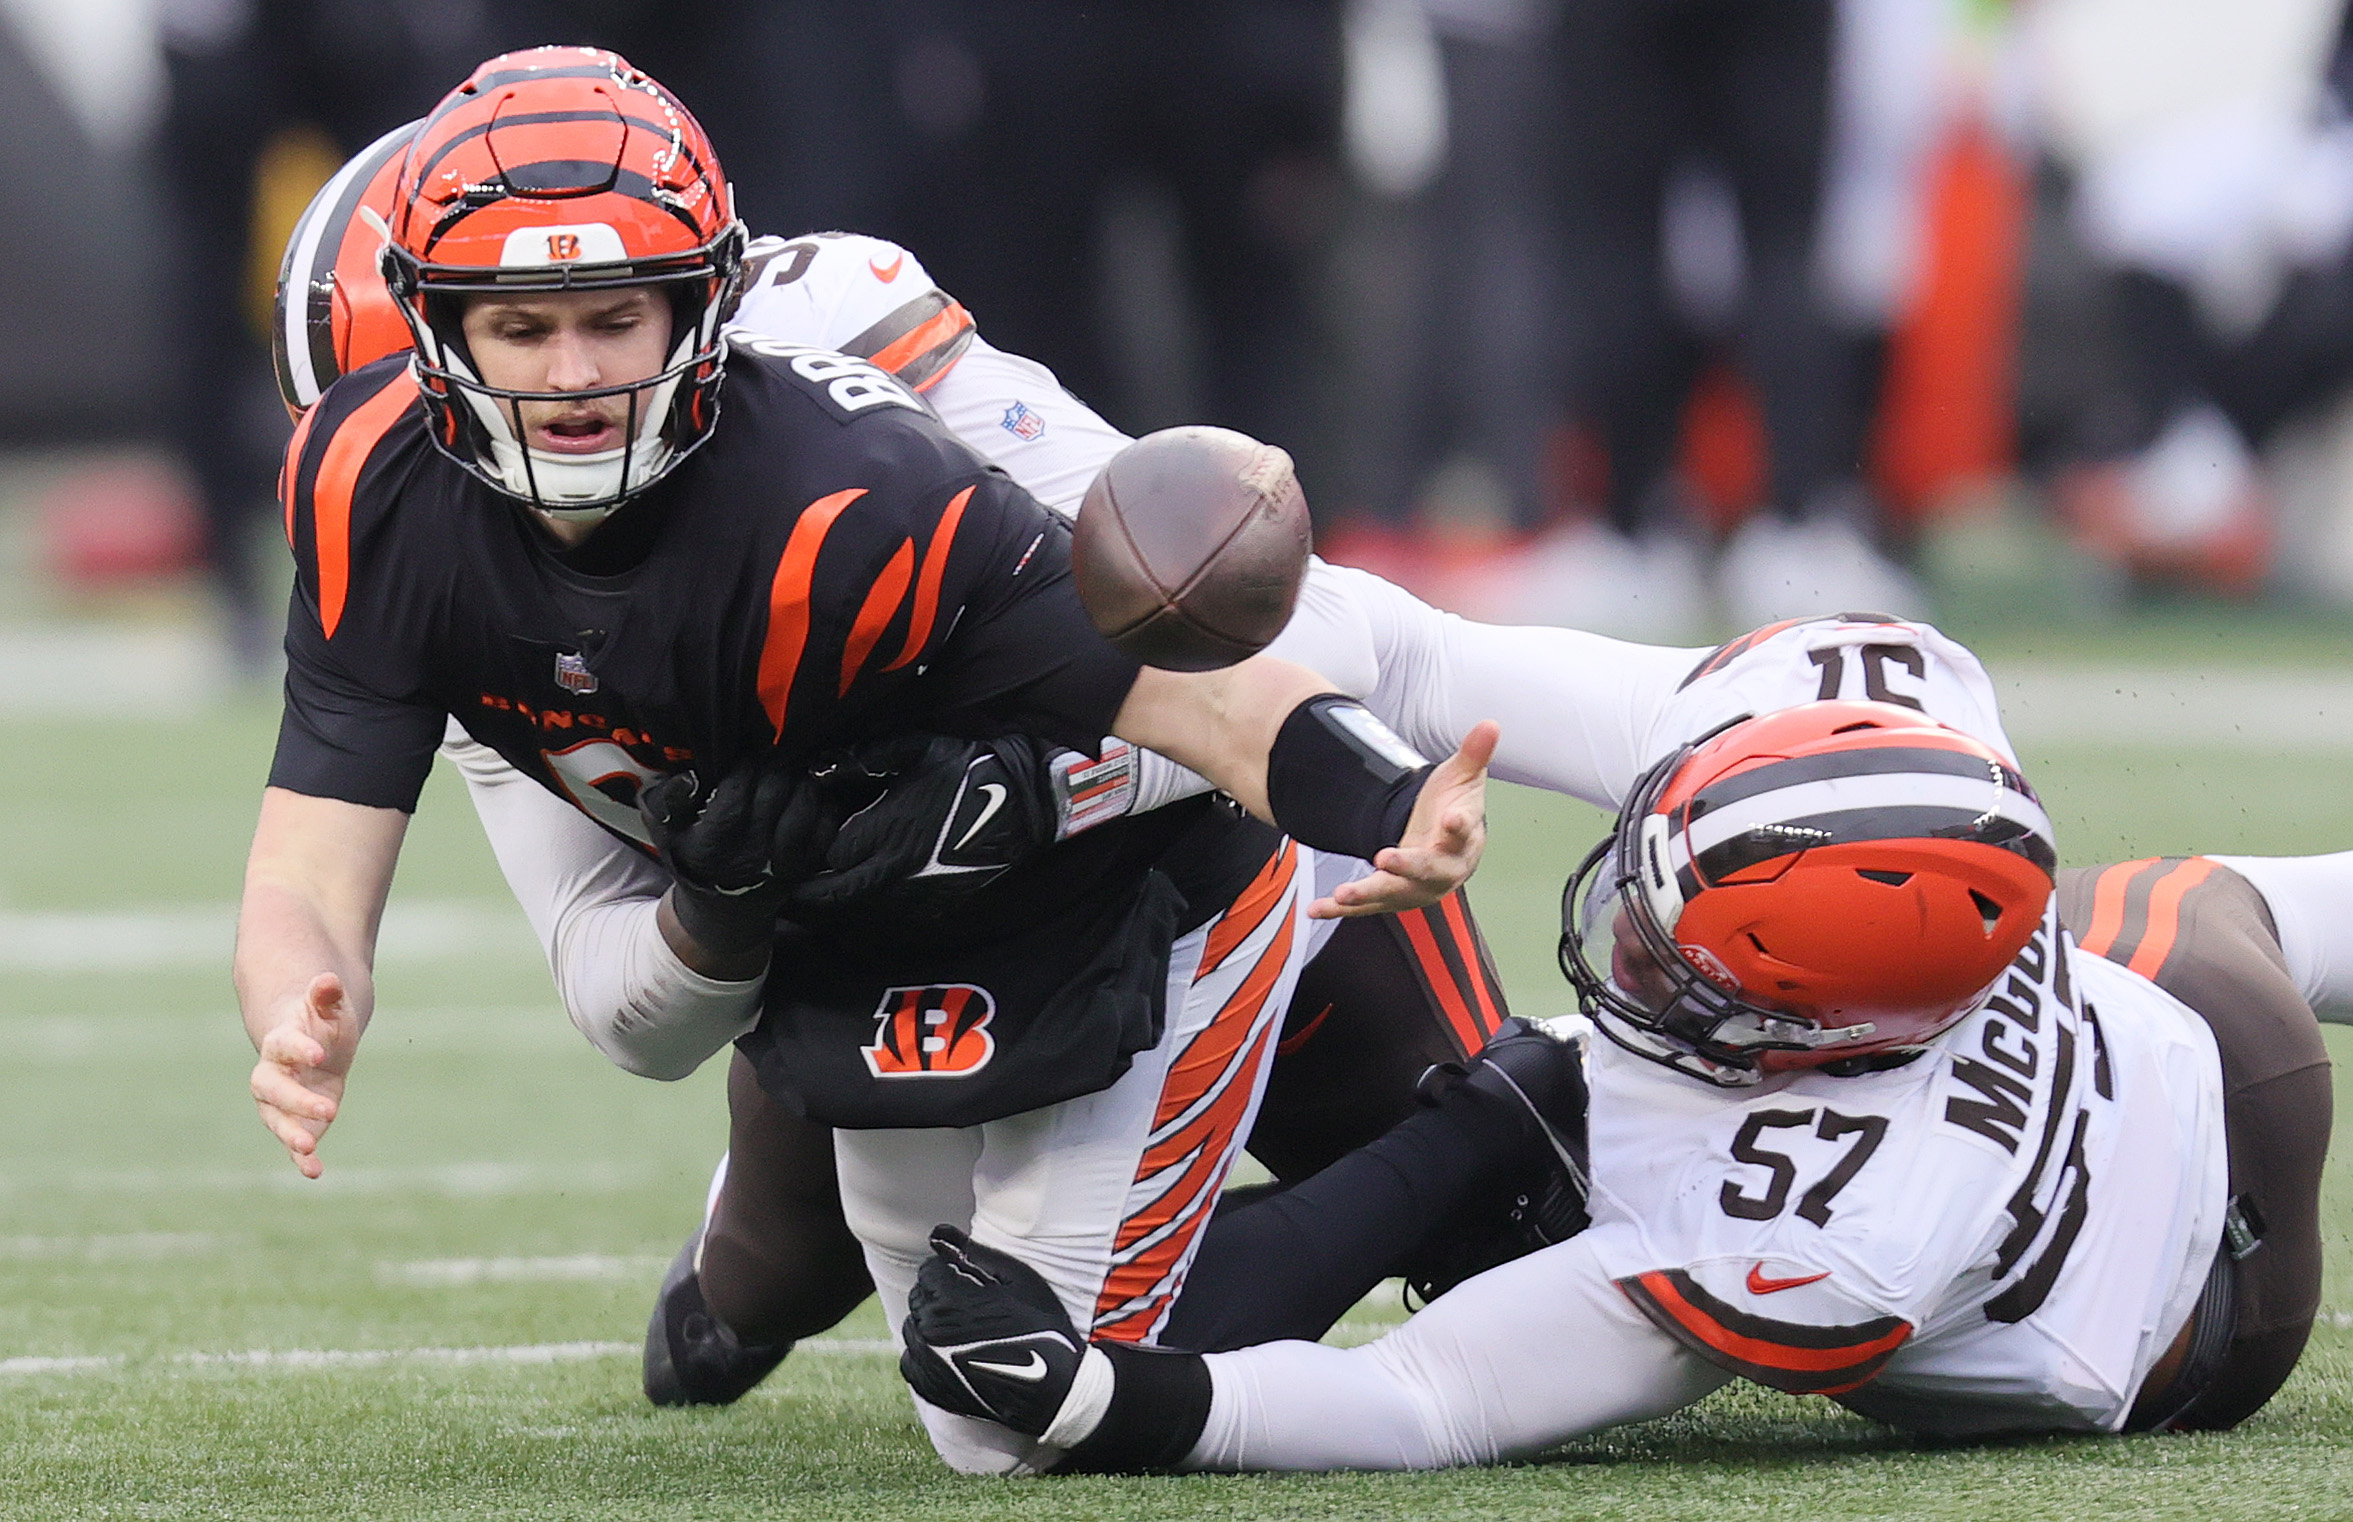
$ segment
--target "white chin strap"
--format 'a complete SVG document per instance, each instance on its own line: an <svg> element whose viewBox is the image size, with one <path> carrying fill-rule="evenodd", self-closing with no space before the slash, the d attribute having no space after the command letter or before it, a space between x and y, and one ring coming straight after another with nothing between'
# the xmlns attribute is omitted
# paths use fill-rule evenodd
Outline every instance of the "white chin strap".
<svg viewBox="0 0 2353 1522"><path fill-rule="evenodd" d="M510 493L551 519L567 522L600 522L620 507L628 494L668 468L677 449L662 433L682 373L679 369L691 352L696 336L689 332L669 360L670 377L646 389L638 398L639 420L635 444L584 455L562 455L525 447L516 436L510 405L462 384L457 391L485 428L491 447L482 465ZM461 356L444 346L440 361L453 373L467 380L476 379Z"/></svg>

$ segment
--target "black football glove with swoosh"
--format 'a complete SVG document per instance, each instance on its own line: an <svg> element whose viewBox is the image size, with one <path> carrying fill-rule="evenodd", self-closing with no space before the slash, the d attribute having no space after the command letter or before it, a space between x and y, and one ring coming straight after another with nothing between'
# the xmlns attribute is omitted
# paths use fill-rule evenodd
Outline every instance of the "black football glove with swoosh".
<svg viewBox="0 0 2353 1522"><path fill-rule="evenodd" d="M784 766L765 753L740 763L706 791L694 771L669 774L643 786L636 800L650 840L675 879L670 899L681 924L697 943L717 953L745 950L769 941L790 885L819 870L840 818L830 795L800 768Z"/></svg>
<svg viewBox="0 0 2353 1522"><path fill-rule="evenodd" d="M1056 840L1060 829L1048 748L1019 736L980 741L935 736L914 749L904 740L853 752L819 770L838 798L862 788L872 795L845 818L824 855L824 870L790 889L789 907L809 912L880 906L918 918L943 918L977 890Z"/></svg>
<svg viewBox="0 0 2353 1522"><path fill-rule="evenodd" d="M1053 1423L1078 1376L1087 1348L1054 1291L1036 1271L1009 1254L977 1244L956 1227L941 1225L931 1234L932 1255L920 1265L902 1332L901 1375L918 1395L944 1410L995 1422L1033 1437L1043 1435Z"/></svg>

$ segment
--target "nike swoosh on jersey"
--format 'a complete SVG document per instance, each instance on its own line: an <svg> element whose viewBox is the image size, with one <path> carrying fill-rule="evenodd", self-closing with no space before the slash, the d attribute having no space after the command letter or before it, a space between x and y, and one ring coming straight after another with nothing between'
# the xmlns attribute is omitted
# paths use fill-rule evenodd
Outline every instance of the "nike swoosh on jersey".
<svg viewBox="0 0 2353 1522"><path fill-rule="evenodd" d="M1002 783L984 783L979 785L979 791L988 795L985 805L979 816L950 849L961 850L982 830L1002 807L1008 796L1008 788Z"/></svg>
<svg viewBox="0 0 2353 1522"><path fill-rule="evenodd" d="M903 250L895 254L893 258L886 264L872 258L868 261L870 271L879 282L887 284L895 281L904 264L905 254Z"/></svg>
<svg viewBox="0 0 2353 1522"><path fill-rule="evenodd" d="M1004 1364L970 1358L965 1363L968 1369L981 1370L1026 1382L1035 1382L1043 1378L1048 1370L1048 1364L1041 1354L1033 1349L1028 1353L1026 1364Z"/></svg>
<svg viewBox="0 0 2353 1522"><path fill-rule="evenodd" d="M1831 1276L1825 1271L1810 1275L1787 1278L1771 1278L1764 1273L1764 1264L1760 1262L1752 1266L1747 1276L1746 1287L1752 1295L1767 1295L1821 1281Z"/></svg>

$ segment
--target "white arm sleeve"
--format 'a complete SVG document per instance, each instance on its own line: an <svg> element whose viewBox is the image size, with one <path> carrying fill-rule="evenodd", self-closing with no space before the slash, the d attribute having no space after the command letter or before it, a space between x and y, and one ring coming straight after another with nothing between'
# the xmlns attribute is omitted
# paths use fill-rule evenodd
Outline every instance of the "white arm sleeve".
<svg viewBox="0 0 2353 1522"><path fill-rule="evenodd" d="M1709 1393L1731 1378L1652 1326L1612 1282L1582 1240L1575 1239L1469 1280L1377 1343L1349 1350L1287 1341L1207 1357L1213 1392L1210 1417L1184 1468L1223 1470L1415 1469L1486 1463L1526 1456L1586 1432L1670 1413Z"/></svg>
<svg viewBox="0 0 2353 1522"><path fill-rule="evenodd" d="M1645 742L1657 716L1707 650L1638 645L1575 630L1479 624L1444 613L1380 577L1312 559L1297 613L1267 653L1307 666L1361 700L1412 746L1433 759L1449 755L1477 722L1494 718L1503 730L1493 770L1497 777L1561 792L1613 809L1642 768Z"/></svg>
<svg viewBox="0 0 2353 1522"><path fill-rule="evenodd" d="M658 864L634 852L469 737L453 723L441 749L464 779L499 865L547 954L558 991L575 1026L615 1064L637 1075L667 1080L685 1077L756 1023L762 978L730 983L705 977L685 965L662 937L654 917L669 878Z"/></svg>

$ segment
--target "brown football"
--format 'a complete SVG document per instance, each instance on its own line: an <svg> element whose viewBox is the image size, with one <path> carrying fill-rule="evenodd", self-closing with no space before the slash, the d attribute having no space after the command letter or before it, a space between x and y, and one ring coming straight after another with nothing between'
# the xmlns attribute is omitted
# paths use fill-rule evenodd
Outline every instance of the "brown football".
<svg viewBox="0 0 2353 1522"><path fill-rule="evenodd" d="M1087 491L1076 522L1072 559L1077 590L1095 626L1121 649L1148 665L1183 672L1226 667L1258 652L1280 632L1291 616L1312 544L1309 513L1287 453L1231 430L1188 425L1147 435L1116 454Z"/></svg>

